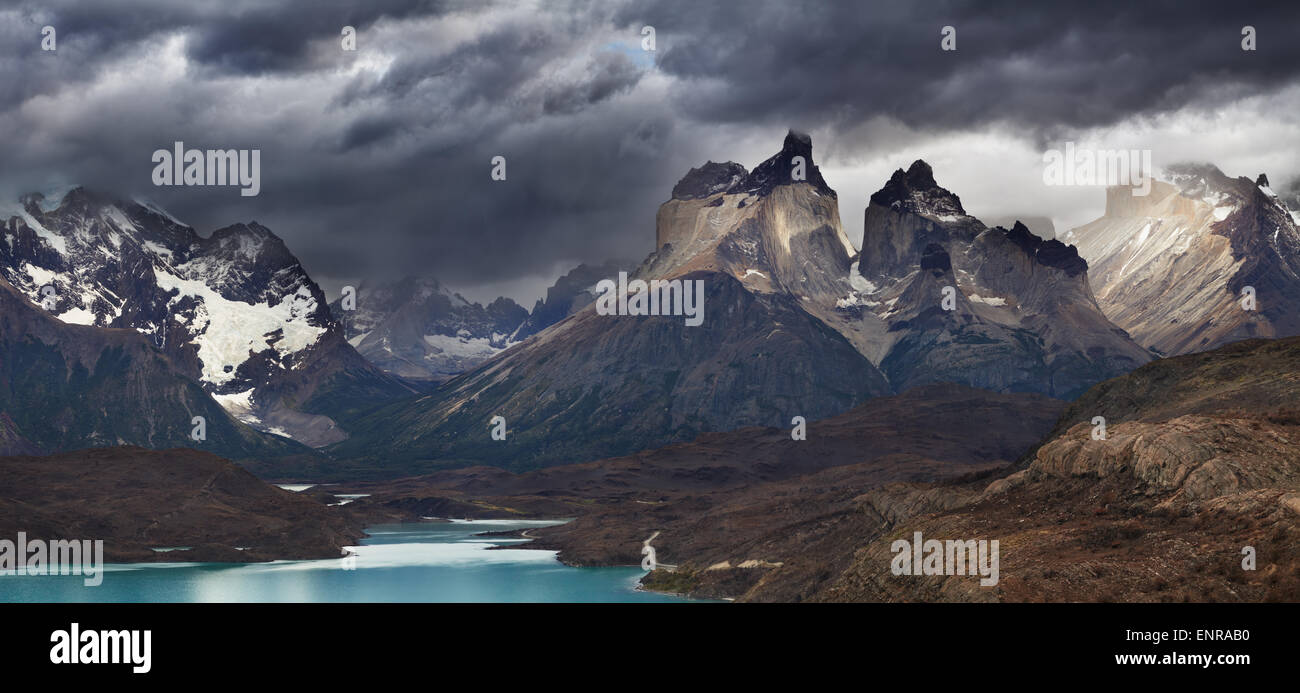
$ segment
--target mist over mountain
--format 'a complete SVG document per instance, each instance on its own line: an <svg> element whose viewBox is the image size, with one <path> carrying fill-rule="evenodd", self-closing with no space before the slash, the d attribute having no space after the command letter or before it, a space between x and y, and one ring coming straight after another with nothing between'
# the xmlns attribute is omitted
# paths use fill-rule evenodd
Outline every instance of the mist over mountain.
<svg viewBox="0 0 1300 693"><path fill-rule="evenodd" d="M348 341L370 362L388 372L402 377L422 380L441 381L479 364L508 347L514 334L528 317L528 312L511 299L499 298L486 306L471 302L430 278L405 277L386 283L362 283L356 288L355 309L344 309L342 297L330 304L330 309L342 324Z"/></svg>
<svg viewBox="0 0 1300 693"><path fill-rule="evenodd" d="M1143 344L1166 356L1212 349L1234 341L1255 337L1285 337L1300 334L1300 233L1297 229L1297 213L1270 188L1267 176L1230 178L1212 164L1186 164L1167 167L1161 180L1154 180L1149 196L1136 196L1128 187L1107 188L1105 214L1093 222L1069 231L1064 239L1075 244L1092 265L1091 282L1105 313Z"/></svg>

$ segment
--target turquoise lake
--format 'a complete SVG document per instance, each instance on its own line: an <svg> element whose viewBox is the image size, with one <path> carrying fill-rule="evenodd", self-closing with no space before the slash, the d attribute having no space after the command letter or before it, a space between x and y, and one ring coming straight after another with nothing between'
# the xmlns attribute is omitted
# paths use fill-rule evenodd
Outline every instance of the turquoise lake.
<svg viewBox="0 0 1300 693"><path fill-rule="evenodd" d="M85 587L82 576L0 576L0 602L682 602L686 599L636 590L637 581L645 573L639 567L575 568L562 565L551 551L504 548L526 543L527 539L473 536L481 532L547 526L557 523L541 521L486 521L380 525L368 529L369 536L356 550L355 569L346 570L344 560L281 561L253 564L174 563L162 564L107 564L101 586Z"/></svg>

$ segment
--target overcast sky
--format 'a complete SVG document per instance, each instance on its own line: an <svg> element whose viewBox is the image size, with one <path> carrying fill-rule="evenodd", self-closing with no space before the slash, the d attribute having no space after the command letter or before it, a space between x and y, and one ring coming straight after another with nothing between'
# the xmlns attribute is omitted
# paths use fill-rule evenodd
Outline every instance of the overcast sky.
<svg viewBox="0 0 1300 693"><path fill-rule="evenodd" d="M709 160L755 165L777 151L789 127L812 133L815 159L838 196L847 233L860 240L864 205L894 169L922 157L977 217L1048 216L1060 233L1102 213L1103 189L1043 185L1043 151L1068 141L1102 149L1149 148L1156 164L1210 160L1230 175L1268 173L1276 189L1300 176L1300 3L1082 1L1071 11L1054 2L704 2L700 0L502 2L413 0L99 0L79 3L45 0L0 4L0 193L6 197L82 184L122 195L149 196L203 233L234 222L257 220L278 233L331 295L343 284L404 274L432 275L477 301L508 294L529 307L557 275L578 262L623 257L639 261L654 245L654 212L687 169ZM261 149L261 195L241 198L236 188L153 187L151 153L178 140L191 147ZM343 51L340 34L344 25L357 27L357 51ZM506 156L507 181L491 181L491 159ZM1241 50L1244 25L1257 27L1257 51ZM41 51L41 28L56 28L57 51ZM955 27L957 51L939 49L944 25ZM642 26L655 28L655 52L643 51Z"/></svg>

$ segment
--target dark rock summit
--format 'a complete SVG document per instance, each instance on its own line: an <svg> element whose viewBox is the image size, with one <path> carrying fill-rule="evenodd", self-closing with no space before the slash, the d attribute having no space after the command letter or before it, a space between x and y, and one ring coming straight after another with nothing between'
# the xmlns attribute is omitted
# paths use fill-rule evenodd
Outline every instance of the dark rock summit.
<svg viewBox="0 0 1300 693"><path fill-rule="evenodd" d="M1046 240L1034 234L1018 220L1010 230L1003 230L1009 240L1043 265L1064 270L1068 276L1075 277L1087 271L1087 262L1080 257L1076 248L1054 239Z"/></svg>
<svg viewBox="0 0 1300 693"><path fill-rule="evenodd" d="M932 169L928 163L922 160L916 160L907 170L897 169L886 184L869 198L871 203L904 211L937 215L961 216L966 214L957 195L939 186L934 178Z"/></svg>
<svg viewBox="0 0 1300 693"><path fill-rule="evenodd" d="M806 182L814 187L819 193L835 197L836 193L828 186L814 162L812 151L812 141L809 135L792 130L786 135L781 151L760 164L742 181L733 188L732 192L743 192L755 195L767 195L777 186ZM794 180L795 167L795 157L804 157L804 181Z"/></svg>
<svg viewBox="0 0 1300 693"><path fill-rule="evenodd" d="M675 199L699 199L708 197L717 193L728 191L747 176L748 172L743 165L734 162L718 163L710 161L700 167L691 169L673 188L671 196Z"/></svg>
<svg viewBox="0 0 1300 693"><path fill-rule="evenodd" d="M675 186L672 193L673 199L685 200L706 198L721 192L729 194L767 195L777 186L806 182L814 187L819 193L835 197L836 193L828 186L814 162L812 154L812 141L809 135L790 130L787 134L780 152L761 163L748 173L742 165L733 162L721 163L708 162L700 167L691 169ZM803 168L804 180L795 180L796 165L795 157L803 157Z"/></svg>

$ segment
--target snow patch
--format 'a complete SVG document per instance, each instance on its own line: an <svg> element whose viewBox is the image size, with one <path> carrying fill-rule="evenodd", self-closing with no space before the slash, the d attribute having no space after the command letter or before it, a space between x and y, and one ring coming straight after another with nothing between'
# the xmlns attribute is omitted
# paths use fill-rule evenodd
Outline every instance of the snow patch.
<svg viewBox="0 0 1300 693"><path fill-rule="evenodd" d="M856 291L868 295L877 293L880 289L872 282L859 274L859 262L856 261L851 264L849 279L851 287Z"/></svg>
<svg viewBox="0 0 1300 693"><path fill-rule="evenodd" d="M446 356L465 358L485 358L491 356L502 350L492 346L488 338L475 338L467 336L423 335L424 342Z"/></svg>
<svg viewBox="0 0 1300 693"><path fill-rule="evenodd" d="M1006 305L1006 299L1001 297L983 297L977 294L972 294L968 297L970 301L993 306L1002 306Z"/></svg>
<svg viewBox="0 0 1300 693"><path fill-rule="evenodd" d="M56 316L62 321L66 323L82 325L95 325L96 315L91 311L79 307L77 308L72 308Z"/></svg>
<svg viewBox="0 0 1300 693"><path fill-rule="evenodd" d="M173 254L171 250L160 245L152 241L146 240L143 243L146 249L155 254L165 258L170 262L172 258Z"/></svg>
<svg viewBox="0 0 1300 693"><path fill-rule="evenodd" d="M63 275L28 263L24 263L23 268L23 272L32 279L33 284L38 288L46 285L53 284L56 279L64 279Z"/></svg>
<svg viewBox="0 0 1300 693"><path fill-rule="evenodd" d="M315 300L305 286L275 305L267 303L252 304L226 299L202 281L183 279L154 267L154 273L159 287L165 291L179 291L169 302L171 306L187 296L198 299L192 322L187 325L198 347L199 357L203 364L202 380L215 385L221 385L232 380L238 367L248 359L252 353L273 349L282 355L296 353L314 344L327 330L307 324L307 319L317 308ZM270 334L282 330L282 337L276 341Z"/></svg>
<svg viewBox="0 0 1300 693"><path fill-rule="evenodd" d="M20 210L20 215L28 226L42 239L49 245L63 255L67 254L67 245L65 239L50 231L41 224L25 210Z"/></svg>

